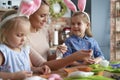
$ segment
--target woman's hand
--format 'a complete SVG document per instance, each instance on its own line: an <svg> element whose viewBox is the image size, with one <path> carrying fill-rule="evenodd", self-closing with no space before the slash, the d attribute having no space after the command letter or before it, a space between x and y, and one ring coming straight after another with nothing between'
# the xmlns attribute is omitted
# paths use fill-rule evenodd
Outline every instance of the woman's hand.
<svg viewBox="0 0 120 80"><path fill-rule="evenodd" d="M73 58L75 58L77 60L85 60L90 59L93 53L93 50L80 50L72 54Z"/></svg>
<svg viewBox="0 0 120 80"><path fill-rule="evenodd" d="M28 77L31 77L32 76L32 72L30 71L19 71L21 72L16 72L12 74L12 80L20 80L24 79Z"/></svg>
<svg viewBox="0 0 120 80"><path fill-rule="evenodd" d="M42 65L44 66L37 67L37 72L41 74L47 74L51 73L51 72L50 68L46 65Z"/></svg>
<svg viewBox="0 0 120 80"><path fill-rule="evenodd" d="M63 44L58 46L57 49L58 50L62 53L64 54L67 50L67 46L63 43Z"/></svg>

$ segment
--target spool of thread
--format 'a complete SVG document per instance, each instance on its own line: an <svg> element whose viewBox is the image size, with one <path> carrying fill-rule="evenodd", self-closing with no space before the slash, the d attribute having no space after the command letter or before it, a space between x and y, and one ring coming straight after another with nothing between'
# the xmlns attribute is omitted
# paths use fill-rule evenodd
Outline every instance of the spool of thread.
<svg viewBox="0 0 120 80"><path fill-rule="evenodd" d="M58 31L56 29L54 32L54 43L53 43L55 46L58 45Z"/></svg>
<svg viewBox="0 0 120 80"><path fill-rule="evenodd" d="M56 57L57 55L56 59L62 59L63 57L63 53L59 50L56 51ZM65 46L65 43L61 44L64 46Z"/></svg>

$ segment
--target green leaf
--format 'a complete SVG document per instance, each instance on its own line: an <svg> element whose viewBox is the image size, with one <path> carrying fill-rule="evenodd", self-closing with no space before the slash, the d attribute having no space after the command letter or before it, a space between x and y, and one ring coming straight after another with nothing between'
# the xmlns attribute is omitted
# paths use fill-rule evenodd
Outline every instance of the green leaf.
<svg viewBox="0 0 120 80"><path fill-rule="evenodd" d="M113 80L115 79L105 77L103 76L91 76L89 77L82 77L70 78L66 78L63 80Z"/></svg>

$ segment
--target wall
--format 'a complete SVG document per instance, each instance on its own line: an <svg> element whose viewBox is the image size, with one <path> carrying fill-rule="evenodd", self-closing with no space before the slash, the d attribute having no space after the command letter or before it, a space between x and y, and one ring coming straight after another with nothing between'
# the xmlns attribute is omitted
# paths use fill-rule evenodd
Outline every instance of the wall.
<svg viewBox="0 0 120 80"><path fill-rule="evenodd" d="M86 9L85 11L89 13L91 16L91 22L92 30L94 37L97 41L100 46L100 47L104 54L105 58L109 60L110 58L110 0L87 0ZM77 0L71 0L76 4L77 4Z"/></svg>
<svg viewBox="0 0 120 80"><path fill-rule="evenodd" d="M92 0L91 11L92 26L92 31L95 38L98 42L104 54L106 59L110 59L110 0Z"/></svg>
<svg viewBox="0 0 120 80"><path fill-rule="evenodd" d="M6 9L8 6L8 1L12 1L12 5L10 6L15 6L15 5L19 6L19 5L21 1L22 0L0 0L0 7L3 7L3 3L6 3ZM69 8L63 17L70 17L71 15L71 10L70 12Z"/></svg>
<svg viewBox="0 0 120 80"><path fill-rule="evenodd" d="M110 51L111 53L110 60L113 61L120 61L120 7L117 8L117 6L119 6L120 4L118 5L115 5L119 3L117 2L120 2L120 0L111 0L111 14L110 19L111 17L110 21L111 19L111 32L110 30L111 38L110 43L111 43L110 47L111 47Z"/></svg>
<svg viewBox="0 0 120 80"><path fill-rule="evenodd" d="M3 7L3 3L6 3L6 9L8 6L8 1L12 1L12 5L10 6L15 6L15 5L19 6L21 0L0 0L0 7L4 8Z"/></svg>
<svg viewBox="0 0 120 80"><path fill-rule="evenodd" d="M88 13L89 11L91 15L92 29L92 30L94 37L98 42L104 54L106 59L110 59L110 0L89 0L86 2L88 2L86 6L87 10ZM21 0L11 0L12 2L12 4L13 6L19 4ZM4 1L5 2L7 3L8 0L0 0L0 7ZM68 18L70 15L70 11L69 11L63 16L67 16ZM71 0L74 1L75 4L77 0ZM68 17L68 13L69 13L69 15Z"/></svg>
<svg viewBox="0 0 120 80"><path fill-rule="evenodd" d="M85 11L90 15L91 15L91 1L93 0L87 0ZM77 2L78 4L77 0L71 0L77 7ZM77 8L78 10L78 7Z"/></svg>

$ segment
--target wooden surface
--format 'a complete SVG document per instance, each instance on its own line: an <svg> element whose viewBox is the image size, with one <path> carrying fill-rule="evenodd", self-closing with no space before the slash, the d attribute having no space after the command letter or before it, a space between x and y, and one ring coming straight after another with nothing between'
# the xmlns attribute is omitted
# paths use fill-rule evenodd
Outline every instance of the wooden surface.
<svg viewBox="0 0 120 80"><path fill-rule="evenodd" d="M111 75L115 74L120 76L120 73L113 73L106 71L105 70L103 76L107 77L111 77Z"/></svg>
<svg viewBox="0 0 120 80"><path fill-rule="evenodd" d="M51 75L52 74L58 74L63 78L67 77L68 74L72 72L77 71L81 69L85 69L84 70L86 69L86 71L88 67L86 66L79 66L75 67L69 68L64 68L57 71L52 71ZM120 73L112 73L105 71L101 74L97 74L100 75L102 75L106 77L109 77L110 79L111 75L116 74L116 75L120 75ZM48 78L50 74L46 75L39 75L44 78ZM67 70L68 70L68 71L67 72Z"/></svg>

